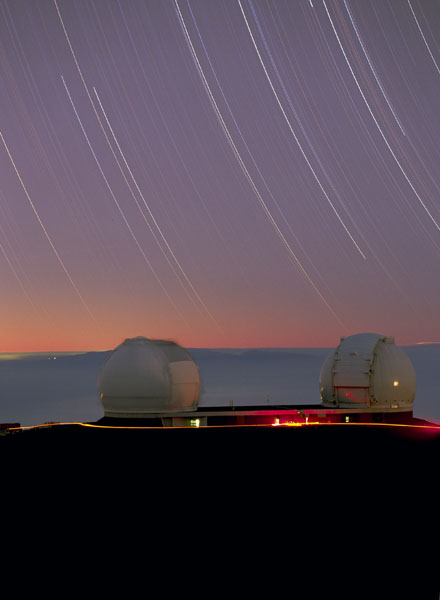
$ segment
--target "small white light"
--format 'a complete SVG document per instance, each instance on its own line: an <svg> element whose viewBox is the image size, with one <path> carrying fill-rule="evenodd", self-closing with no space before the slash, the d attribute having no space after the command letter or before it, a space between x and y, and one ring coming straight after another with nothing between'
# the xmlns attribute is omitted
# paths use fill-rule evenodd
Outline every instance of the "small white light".
<svg viewBox="0 0 440 600"><path fill-rule="evenodd" d="M394 387L397 387L399 385L399 381L394 381L393 383Z"/></svg>

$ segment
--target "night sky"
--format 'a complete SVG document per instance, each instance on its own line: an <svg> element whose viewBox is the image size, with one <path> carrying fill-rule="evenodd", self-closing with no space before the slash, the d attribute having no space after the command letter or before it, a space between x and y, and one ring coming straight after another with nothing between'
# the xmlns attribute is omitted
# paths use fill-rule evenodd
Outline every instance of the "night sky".
<svg viewBox="0 0 440 600"><path fill-rule="evenodd" d="M291 347L336 346L341 335L370 331L394 336L397 343L440 342L440 2L429 0L0 0L0 351L76 350L109 349L131 336L173 339L186 347Z"/></svg>

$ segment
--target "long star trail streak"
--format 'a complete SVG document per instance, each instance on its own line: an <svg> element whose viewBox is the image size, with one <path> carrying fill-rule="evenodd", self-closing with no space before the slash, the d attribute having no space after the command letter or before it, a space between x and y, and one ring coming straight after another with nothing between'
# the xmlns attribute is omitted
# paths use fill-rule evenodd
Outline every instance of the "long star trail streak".
<svg viewBox="0 0 440 600"><path fill-rule="evenodd" d="M60 22L76 67L89 100L108 146L127 186L144 220L148 226L153 236L155 235L143 212L131 187L111 144L96 108L86 83L77 59L63 20L56 0L53 0L57 11Z"/></svg>
<svg viewBox="0 0 440 600"><path fill-rule="evenodd" d="M425 37L421 28L418 20L415 14L412 6L410 0L407 0L412 14L413 16L419 31L427 49L436 68L438 73L440 74L440 69L433 55Z"/></svg>
<svg viewBox="0 0 440 600"><path fill-rule="evenodd" d="M314 290L341 325L345 328L346 326L321 293L293 251L290 245L284 236L263 199L250 174L235 144L216 102L198 58L193 45L177 0L174 0L177 14L189 48L199 74L202 80L206 92L229 144L240 166L265 213L269 221L274 228L288 252L290 257L299 268Z"/></svg>
<svg viewBox="0 0 440 600"><path fill-rule="evenodd" d="M272 65L276 74L281 87L287 99L289 105L298 122L303 133L310 146L315 157L322 169L334 193L338 195L326 171L319 158L314 150L313 146L309 140L295 109L290 99L289 95L279 74L266 41L251 0L249 0L250 7L267 52ZM396 286L401 294L406 297L406 293L402 289L397 283L395 279L383 263L378 257L375 251L371 249L369 244L364 241L369 249L371 254L378 262L385 273ZM272 90L278 98L274 90L274 86L270 85ZM255 48L260 58L260 55L257 48Z"/></svg>
<svg viewBox="0 0 440 600"><path fill-rule="evenodd" d="M262 29L252 2L253 1L249 0L249 4L256 24L270 61L288 104L314 157L333 192L343 206L350 219L353 220L335 187L311 141L294 106L292 101L273 58ZM364 254L360 249L359 245L355 241L333 204L330 200L328 195L324 192L326 198L351 240L364 258L366 258ZM296 141L305 159L307 160L306 154L298 140L297 136L293 134ZM359 235L364 239L355 222L353 226L358 230ZM261 61L261 55L258 51L255 43L254 46ZM308 164L312 171L313 175L317 178L315 171L311 168L311 164ZM293 133L293 128L288 120L289 129ZM324 191L324 187L320 185L321 190ZM265 70L266 77L268 77L268 72ZM274 88L271 84L271 88L274 93ZM275 94L277 101L278 96ZM320 180L316 181L320 184Z"/></svg>
<svg viewBox="0 0 440 600"><path fill-rule="evenodd" d="M162 123L181 164L193 188L195 193L200 201L203 208L225 247L226 251L229 251L227 244L215 220L206 206L206 203L198 190L193 178L171 132L168 124L158 100L147 75L141 58L138 51L130 28L120 2L121 1L117 0L117 3L134 53L136 57L144 79L160 117Z"/></svg>
<svg viewBox="0 0 440 600"><path fill-rule="evenodd" d="M302 130L308 141L308 138L305 131L303 131L303 126L291 101L289 95L279 74L272 57L271 53L256 15L253 9L253 14L264 44L280 84L285 94L290 107L293 113L297 119ZM372 245L360 234L372 257L377 261L381 268L387 276L393 283L401 295L403 297L407 297L407 293L403 290L385 264L380 258ZM338 194L333 185L330 179L327 175L326 171L319 158L315 153L313 146L310 144L313 152L328 180L329 184L332 188L333 192L338 196ZM252 9L253 8L251 0L248 1ZM353 194L356 192L352 189Z"/></svg>
<svg viewBox="0 0 440 600"><path fill-rule="evenodd" d="M383 260L380 259L373 245L367 241L363 235L360 233L364 243L368 249L371 255L378 263L382 269L389 279L391 281L392 281L396 288L403 298L403 296L407 297L407 294L400 286L390 270L386 266ZM332 187L333 192L334 190L335 195L338 195L330 179L329 183ZM370 138L371 142L377 150L377 148L368 132L366 133ZM269 57L271 58L270 49L265 43L265 46L267 49ZM349 183L352 194L356 194L356 192ZM389 245L385 241L382 236L382 240L386 243L388 251L390 251ZM327 41L323 33L323 38L325 43L327 44ZM291 107L296 117L296 112L293 106ZM288 101L290 107L291 101L287 94ZM281 35L277 27L278 34L281 41ZM281 80L280 83L284 90L284 85ZM283 43L284 48L287 56L288 53ZM369 215L366 214L367 219L370 221ZM329 56L333 57L329 49ZM434 244L436 243L430 238ZM265 41L264 36L262 41ZM275 20L272 14L274 21L275 24ZM320 25L319 21L318 23L319 27ZM275 65L274 67L277 73ZM417 219L417 215L413 215L416 217ZM358 112L358 116L360 117Z"/></svg>
<svg viewBox="0 0 440 600"><path fill-rule="evenodd" d="M198 309L202 308L218 329L224 334L224 331L208 308L180 263L153 214L132 172L111 125L98 94L96 88L92 88L111 134L130 176L155 227L174 261L175 266L171 261L167 253L164 249L150 223L147 219L132 190L122 170L112 149L112 153L122 173L126 183L141 215L160 250L179 283L190 300ZM130 30L120 3L118 1L118 5L122 15L124 23L137 58L142 70L143 74L160 115L162 121L177 153L189 177L190 177L185 164L171 134L147 77L138 53L132 38ZM189 291L185 285L185 280L190 289ZM107 136L105 141L109 144ZM180 278L183 277L184 281Z"/></svg>
<svg viewBox="0 0 440 600"><path fill-rule="evenodd" d="M311 164L296 134L284 109L270 77L255 40L250 27L242 5L240 0L238 2L249 34L263 70L279 107L291 133L300 150L318 185L342 226L350 239L365 261L366 257L355 240L343 221L329 197Z"/></svg>
<svg viewBox="0 0 440 600"><path fill-rule="evenodd" d="M357 37L362 50L376 81L387 104L393 116L403 135L406 136L406 134L401 124L400 120L397 116L385 91L377 75L374 67L372 64L355 22L348 6L346 0L343 0L345 7L350 19L352 25Z"/></svg>
<svg viewBox="0 0 440 600"><path fill-rule="evenodd" d="M365 135L369 141L373 150L376 155L380 156L380 150L356 104L351 92L348 88L344 80L343 75L338 65L327 40L326 35L318 18L314 18L327 49L328 54L331 59L338 74L344 90L351 103L352 107L363 126ZM413 203L409 201L401 187L401 183L395 177L385 162L383 162L383 167L390 178L394 183L395 187L410 211L414 219L418 222L424 233L430 240L439 252L440 248L435 241L418 214L415 210ZM417 152L412 143L410 138L406 137L409 144L413 147L415 152ZM370 252L371 247L369 246Z"/></svg>
<svg viewBox="0 0 440 600"><path fill-rule="evenodd" d="M60 22L76 67L89 100L108 146L127 186L144 220L148 226L154 238L154 233L143 212L132 189L120 164L100 118L86 83L74 51L57 3L57 0L53 0L57 11Z"/></svg>
<svg viewBox="0 0 440 600"><path fill-rule="evenodd" d="M231 107L225 94L222 86L218 78L195 18L189 0L187 0L187 5L189 10L195 27L201 44L205 53L208 62L217 85L230 115L236 129L253 165L259 176L270 197L280 214L286 226L289 230L295 241L304 253L305 251L304 246L297 237L272 192L255 159L253 154L250 149L238 124ZM312 263L312 267L316 271L319 278L322 278L319 272Z"/></svg>
<svg viewBox="0 0 440 600"><path fill-rule="evenodd" d="M154 239L175 276L193 304L197 304L184 285L169 258L167 254L163 248L152 227L145 215L131 188L128 183L129 189L139 211L143 219ZM99 98L95 88L93 88L102 112L120 153L125 161L125 157L123 155L111 126ZM126 165L130 173L130 170L127 163ZM124 174L124 179L127 183L126 179ZM142 195L139 189L140 194L142 198Z"/></svg>
<svg viewBox="0 0 440 600"><path fill-rule="evenodd" d="M164 286L162 282L152 266L131 227L123 211L120 206L114 193L105 175L98 159L89 140L70 93L63 76L61 76L62 81L76 117L92 154L100 172L105 182L111 196L129 232L144 260L150 269L161 288L176 311L183 320L185 320L183 316Z"/></svg>
<svg viewBox="0 0 440 600"><path fill-rule="evenodd" d="M197 299L208 315L219 328L219 325L194 287L170 246L163 233L142 193L140 188L130 168L118 141L115 135L97 92L95 88L93 88L95 94L107 124L120 154L136 188L147 210L163 241L174 260L183 277L190 287Z"/></svg>
<svg viewBox="0 0 440 600"><path fill-rule="evenodd" d="M108 137L99 115L97 111L94 103L83 75L80 67L66 28L60 11L57 2L57 0L53 0L55 5L60 22L70 50L82 82L92 107L101 129L104 135L106 142L110 149L115 161L132 196L143 218L150 230L155 240L165 257L167 261L177 278L179 282L182 286L182 284L179 277L170 262L167 256L162 247L158 241L139 204L135 195L130 185L119 161L114 151L111 143ZM207 308L200 297L196 291L195 295L209 316L214 322L217 328L223 331L219 324ZM190 283L190 285L194 294L195 289ZM168 243L166 242L167 246L171 253L171 250ZM184 285L183 287L186 293L188 293ZM173 306L177 309L175 304L173 301ZM185 279L189 282L189 277ZM194 300L190 297L191 301L194 302ZM151 215L152 216L151 210L149 211ZM101 110L103 110L102 105L101 106ZM176 256L172 253L173 257ZM166 239L163 237L164 241ZM175 259L177 263L177 259L175 258ZM110 129L112 131L111 126ZM179 310L179 314L181 314Z"/></svg>
<svg viewBox="0 0 440 600"><path fill-rule="evenodd" d="M56 248L32 200L22 179L7 145L2 132L0 132L0 136L13 167L26 196L33 211L59 263L78 297L91 318L96 321L95 317L78 289Z"/></svg>
<svg viewBox="0 0 440 600"><path fill-rule="evenodd" d="M396 163L413 192L429 217L438 230L440 231L440 227L435 219L425 204L407 175L400 162L392 149L369 104L356 77L343 47L327 7L325 0L323 2L327 15L334 33L349 69L351 74L373 120L387 147Z"/></svg>
<svg viewBox="0 0 440 600"><path fill-rule="evenodd" d="M40 92L38 83L35 79L31 66L29 63L13 18L8 6L6 5L9 17L22 60L26 68L25 71L34 100L35 107L37 106L42 119L46 124L48 135L51 143L56 150L58 156L64 158L61 161L62 167L66 173L70 166L65 159L64 149L59 144L57 131L53 124L53 120L48 112L45 101ZM46 163L46 167L51 174L56 186L57 186L59 195L66 201L66 195L47 153L43 145L41 145L39 137L35 130L35 139L40 149ZM83 205L88 211L89 207L88 204L84 201ZM93 221L93 218L89 212L89 219ZM77 192L82 196L79 187ZM96 234L100 235L99 228ZM41 41L38 40L39 44L41 48ZM32 26L36 27L32 20Z"/></svg>

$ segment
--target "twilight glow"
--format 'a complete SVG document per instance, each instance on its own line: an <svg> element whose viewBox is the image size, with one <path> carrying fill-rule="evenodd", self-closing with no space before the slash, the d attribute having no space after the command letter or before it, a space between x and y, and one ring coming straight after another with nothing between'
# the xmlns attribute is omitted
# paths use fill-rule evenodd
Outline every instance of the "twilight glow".
<svg viewBox="0 0 440 600"><path fill-rule="evenodd" d="M0 352L107 349L132 336L173 339L186 347L297 347L336 346L340 336L368 330L394 336L397 344L440 342L440 4L429 0L77 0L0 0Z"/></svg>

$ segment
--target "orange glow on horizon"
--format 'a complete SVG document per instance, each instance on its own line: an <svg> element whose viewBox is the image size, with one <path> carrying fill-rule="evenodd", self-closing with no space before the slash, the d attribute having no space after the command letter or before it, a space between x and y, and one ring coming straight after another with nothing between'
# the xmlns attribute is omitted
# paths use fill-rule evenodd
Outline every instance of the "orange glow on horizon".
<svg viewBox="0 0 440 600"><path fill-rule="evenodd" d="M236 306L229 312L222 306L218 310L227 312L219 321L225 332L220 333L204 319L192 314L188 318L189 327L174 316L156 307L149 308L147 312L136 305L129 309L113 298L111 303L91 303L91 308L97 315L98 323L86 318L81 306L72 305L69 298L59 296L49 299L39 313L17 303L8 308L8 317L3 325L0 343L0 352L6 353L35 352L82 352L112 350L128 338L142 336L153 339L167 339L187 348L335 348L339 342L341 335L349 335L363 331L383 330L379 324L361 322L347 331L341 331L340 327L327 321L296 318L289 320L281 313L274 314L270 307L260 307L260 313L256 314ZM420 338L412 338L403 331L400 339L396 336L396 345L415 345Z"/></svg>

